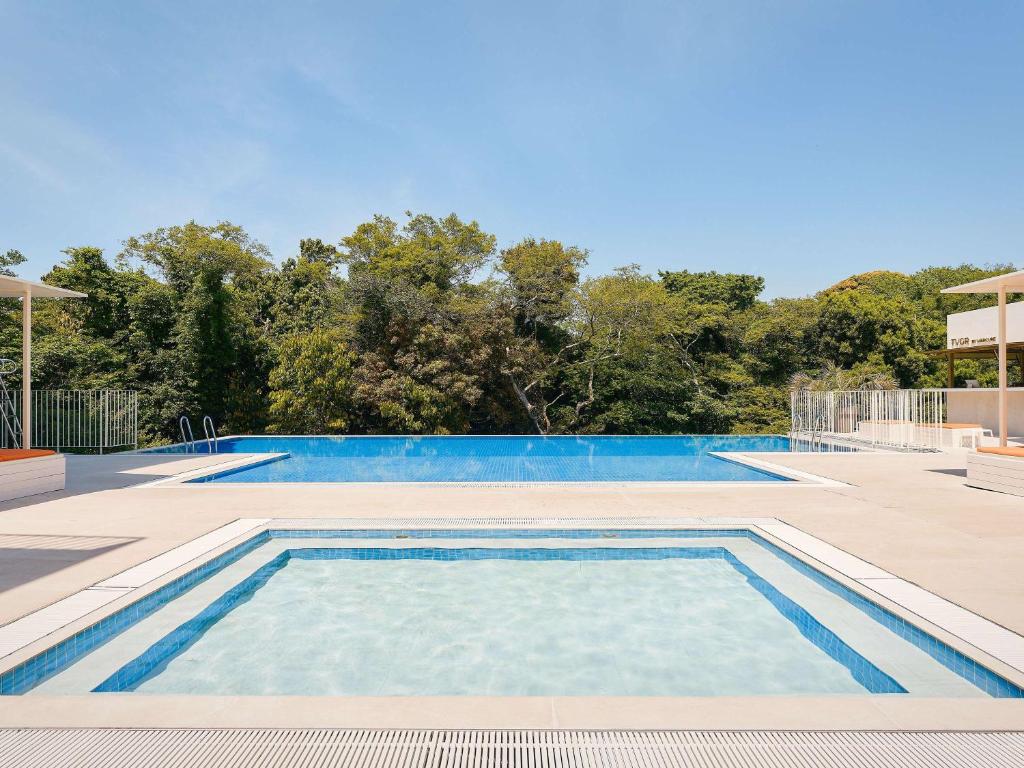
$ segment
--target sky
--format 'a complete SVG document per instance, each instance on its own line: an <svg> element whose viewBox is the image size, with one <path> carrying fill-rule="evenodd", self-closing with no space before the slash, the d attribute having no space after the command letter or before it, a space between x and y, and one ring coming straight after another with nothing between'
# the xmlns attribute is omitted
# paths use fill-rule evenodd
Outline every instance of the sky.
<svg viewBox="0 0 1024 768"><path fill-rule="evenodd" d="M188 221L238 223L281 259L295 254L303 236L335 242L378 212L401 220L406 210L475 219L504 246L530 235L588 248L592 275L634 262L649 271L676 269L754 272L766 277L766 297L810 294L854 273L880 268L912 271L929 264L1024 263L1024 6L1023 2L687 0L656 2L304 2L149 2L0 0L0 252L14 247L30 258L19 274L37 279L62 258L62 248L95 244L114 257L128 236Z"/></svg>

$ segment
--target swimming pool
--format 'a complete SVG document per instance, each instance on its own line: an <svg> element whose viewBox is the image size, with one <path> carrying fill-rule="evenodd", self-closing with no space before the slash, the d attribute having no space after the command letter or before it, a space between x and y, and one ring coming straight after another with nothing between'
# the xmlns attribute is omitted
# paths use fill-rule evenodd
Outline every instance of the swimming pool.
<svg viewBox="0 0 1024 768"><path fill-rule="evenodd" d="M101 694L393 696L792 696L1023 697L1024 690L745 528L651 530L266 530L0 676L0 694L58 695Z"/></svg>
<svg viewBox="0 0 1024 768"><path fill-rule="evenodd" d="M277 454L271 460L208 475L192 482L236 483L299 482L735 482L788 482L790 478L716 454L734 452L811 451L811 444L780 436L678 436L424 436L292 437L256 436L220 438L215 449L222 454ZM185 453L189 448L179 445L149 450L162 453ZM844 450L827 444L814 446L814 450ZM200 452L208 452L208 445L201 441L194 446Z"/></svg>

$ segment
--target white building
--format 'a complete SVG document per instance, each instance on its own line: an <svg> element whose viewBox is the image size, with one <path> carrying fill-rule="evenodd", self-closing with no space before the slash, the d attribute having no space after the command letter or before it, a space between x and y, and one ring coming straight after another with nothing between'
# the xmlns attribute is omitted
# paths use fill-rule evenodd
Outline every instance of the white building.
<svg viewBox="0 0 1024 768"><path fill-rule="evenodd" d="M954 314L947 317L947 349L939 352L947 358L947 421L980 424L999 436L1001 445L1006 446L1008 437L1024 437L1024 387L1008 388L1008 369L1015 364L1024 376L1024 302L1006 303L1007 293L1024 291L1024 270L945 289L942 293L968 293L997 294L997 303L995 307ZM992 359L998 363L999 383L997 388L954 389L953 362L958 359Z"/></svg>

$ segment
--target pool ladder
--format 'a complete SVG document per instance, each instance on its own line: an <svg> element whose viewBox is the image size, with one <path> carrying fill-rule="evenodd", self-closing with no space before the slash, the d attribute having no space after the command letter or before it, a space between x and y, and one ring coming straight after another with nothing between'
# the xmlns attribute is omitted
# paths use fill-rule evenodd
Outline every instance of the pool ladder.
<svg viewBox="0 0 1024 768"><path fill-rule="evenodd" d="M186 452L190 452L195 453L197 440L194 436L193 430L188 416L182 415L179 420L179 428L181 433L182 441L186 448ZM205 439L209 454L218 453L218 436L211 416L205 415L203 418L203 426Z"/></svg>
<svg viewBox="0 0 1024 768"><path fill-rule="evenodd" d="M792 434L800 441L806 433L811 450L814 450L816 446L820 450L823 443L825 427L824 420L820 417L812 421L808 428L804 428L803 418L798 416L795 420L792 429Z"/></svg>
<svg viewBox="0 0 1024 768"><path fill-rule="evenodd" d="M821 450L825 428L824 420L820 418L812 425L811 434L811 446L813 451L816 443L818 450Z"/></svg>

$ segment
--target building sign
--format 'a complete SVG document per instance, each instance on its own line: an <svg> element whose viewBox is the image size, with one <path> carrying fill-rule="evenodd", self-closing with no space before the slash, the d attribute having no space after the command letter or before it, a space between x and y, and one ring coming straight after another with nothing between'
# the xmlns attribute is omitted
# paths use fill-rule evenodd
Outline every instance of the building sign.
<svg viewBox="0 0 1024 768"><path fill-rule="evenodd" d="M982 309L947 315L947 349L963 349L997 344L998 315L996 306ZM1007 343L1024 342L1024 302L1015 302L1007 305Z"/></svg>

